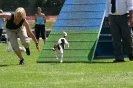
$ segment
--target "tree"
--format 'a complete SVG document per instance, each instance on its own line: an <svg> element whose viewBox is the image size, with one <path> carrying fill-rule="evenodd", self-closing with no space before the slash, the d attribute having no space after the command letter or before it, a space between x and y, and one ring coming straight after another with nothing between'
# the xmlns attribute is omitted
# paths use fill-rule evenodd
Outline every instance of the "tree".
<svg viewBox="0 0 133 88"><path fill-rule="evenodd" d="M2 9L4 11L15 11L16 8L20 7L24 7L27 13L27 15L34 15L36 13L36 9L37 7L41 7L43 11L46 15L58 15L62 7L62 5L63 5L65 0L0 0L0 9Z"/></svg>

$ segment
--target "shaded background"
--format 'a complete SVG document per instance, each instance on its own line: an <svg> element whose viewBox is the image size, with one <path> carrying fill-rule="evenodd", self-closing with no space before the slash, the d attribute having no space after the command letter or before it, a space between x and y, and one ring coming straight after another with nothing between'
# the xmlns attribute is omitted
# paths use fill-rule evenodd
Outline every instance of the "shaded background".
<svg viewBox="0 0 133 88"><path fill-rule="evenodd" d="M1 9L5 12L10 12L15 11L16 8L20 7L24 7L26 11L28 17L29 16L35 15L37 7L41 7L42 8L42 12L46 14L44 15L58 15L65 1L66 0L0 0L0 9Z"/></svg>

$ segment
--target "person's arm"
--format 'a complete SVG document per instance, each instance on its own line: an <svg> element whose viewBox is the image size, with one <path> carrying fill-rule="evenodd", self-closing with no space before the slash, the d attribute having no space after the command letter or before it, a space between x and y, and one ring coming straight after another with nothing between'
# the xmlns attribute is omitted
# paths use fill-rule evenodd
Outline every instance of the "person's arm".
<svg viewBox="0 0 133 88"><path fill-rule="evenodd" d="M45 14L42 13L44 21L45 24L46 22L46 18Z"/></svg>
<svg viewBox="0 0 133 88"><path fill-rule="evenodd" d="M128 20L131 28L132 26L133 28L133 0L127 0L127 5L128 7L127 8L129 12L129 20Z"/></svg>
<svg viewBox="0 0 133 88"><path fill-rule="evenodd" d="M130 10L129 13L129 21L130 27L133 27L133 10Z"/></svg>
<svg viewBox="0 0 133 88"><path fill-rule="evenodd" d="M36 17L37 13L36 15L35 13L35 24L37 20L36 21L37 18Z"/></svg>
<svg viewBox="0 0 133 88"><path fill-rule="evenodd" d="M109 23L108 17L105 17L105 27L109 27L110 25L110 21Z"/></svg>
<svg viewBox="0 0 133 88"><path fill-rule="evenodd" d="M109 19L108 18L109 12L110 2L109 4L108 0L106 0L106 4L105 13L105 26L108 27L109 27Z"/></svg>
<svg viewBox="0 0 133 88"><path fill-rule="evenodd" d="M11 16L11 14L6 14L0 13L0 18L5 18L9 20L10 20Z"/></svg>
<svg viewBox="0 0 133 88"><path fill-rule="evenodd" d="M36 49L37 47L38 51L40 51L40 47L36 38L35 37L35 36L32 31L27 20L25 18L24 24L23 22L23 27L24 25L26 29L28 33L28 34L32 39L35 43L36 45Z"/></svg>

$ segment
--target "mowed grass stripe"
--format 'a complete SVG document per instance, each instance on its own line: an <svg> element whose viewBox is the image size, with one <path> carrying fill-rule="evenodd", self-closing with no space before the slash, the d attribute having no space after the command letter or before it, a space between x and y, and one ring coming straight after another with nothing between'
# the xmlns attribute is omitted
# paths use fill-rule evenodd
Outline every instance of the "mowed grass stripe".
<svg viewBox="0 0 133 88"><path fill-rule="evenodd" d="M55 34L59 35L63 33L64 31L70 34L74 34L81 33L79 34L83 33L85 34L88 33L98 33L100 31L96 29L92 29L86 30L87 29L79 30L67 30L63 29L65 30L52 30L50 33L50 35Z"/></svg>
<svg viewBox="0 0 133 88"><path fill-rule="evenodd" d="M96 33L94 34L88 34L90 33L86 34L69 34L68 32L68 36L65 38L69 41L80 41L78 42L83 41L95 41L97 38L97 34ZM64 36L63 34L61 35L53 35L49 36L47 42L56 41L58 41L58 39Z"/></svg>
<svg viewBox="0 0 133 88"><path fill-rule="evenodd" d="M67 55L67 57L75 57L78 56L76 57L80 56L78 57L83 56L88 56L88 52L89 54L90 50L67 50L67 48L64 52L64 59ZM43 50L43 51L40 55L40 57L51 57L51 56L55 57L55 53L51 50ZM46 54L47 53L49 54Z"/></svg>
<svg viewBox="0 0 133 88"><path fill-rule="evenodd" d="M85 41L80 42L74 41L72 42L68 41L70 44L69 48L67 47L69 46L65 45L65 49L72 49L75 50L73 49L79 50L77 49L81 50L79 49L86 49L84 50L88 49L86 50L90 49L91 49L91 48L94 44L94 42L89 42L89 43ZM51 50L53 48L54 44L57 44L57 40L56 42L48 42L46 43L44 48L43 49L43 50L47 50L50 49Z"/></svg>

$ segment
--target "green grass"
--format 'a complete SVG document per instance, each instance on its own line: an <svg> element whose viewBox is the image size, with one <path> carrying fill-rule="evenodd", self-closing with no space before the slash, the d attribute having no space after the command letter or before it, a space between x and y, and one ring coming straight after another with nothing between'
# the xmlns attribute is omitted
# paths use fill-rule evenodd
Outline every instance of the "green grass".
<svg viewBox="0 0 133 88"><path fill-rule="evenodd" d="M46 29L52 29L53 26L55 22L53 21L47 21L45 27L46 25Z"/></svg>
<svg viewBox="0 0 133 88"><path fill-rule="evenodd" d="M53 21L48 21L45 23L46 29L52 29L53 26L55 22ZM29 22L30 26L33 27L35 26L35 23L33 22Z"/></svg>
<svg viewBox="0 0 133 88"><path fill-rule="evenodd" d="M112 63L113 59L106 58L100 59L102 58L94 58L93 63L36 63L37 57L38 59L39 54L35 47L35 45L32 40L30 44L31 45L30 50L31 48L31 55L29 56L26 55L25 52L22 53L25 59L25 64L23 65L18 65L19 60L17 56L12 52L6 52L5 49L5 44L0 44L0 88L133 88L133 62L130 62L126 57L126 62L120 63ZM40 42L41 50L43 47L43 42L41 39Z"/></svg>

